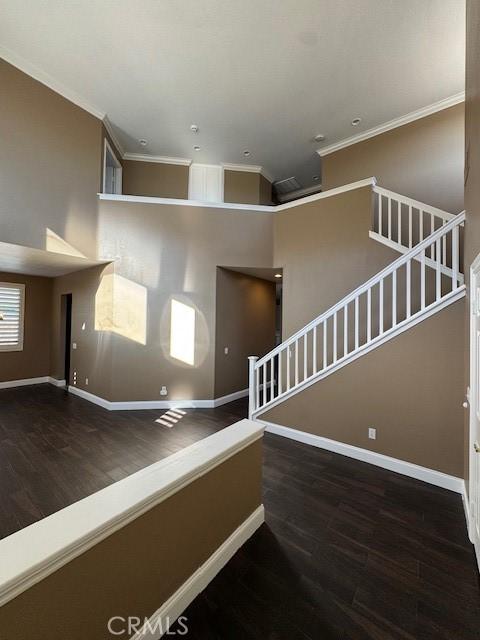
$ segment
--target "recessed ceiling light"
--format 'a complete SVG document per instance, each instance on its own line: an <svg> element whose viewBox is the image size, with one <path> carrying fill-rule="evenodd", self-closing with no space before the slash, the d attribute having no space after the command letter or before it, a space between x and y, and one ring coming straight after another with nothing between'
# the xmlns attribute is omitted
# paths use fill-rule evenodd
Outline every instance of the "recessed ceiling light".
<svg viewBox="0 0 480 640"><path fill-rule="evenodd" d="M196 152L197 150L197 152L201 150L201 147L197 145L196 145L193 147Z"/></svg>
<svg viewBox="0 0 480 640"><path fill-rule="evenodd" d="M325 140L325 135L323 134L318 134L314 136L314 140L317 142L321 142Z"/></svg>
<svg viewBox="0 0 480 640"><path fill-rule="evenodd" d="M190 126L190 130L194 133L198 133L199 129L199 127L197 125L193 124Z"/></svg>
<svg viewBox="0 0 480 640"><path fill-rule="evenodd" d="M276 273L274 277L277 278L282 278L282 274L278 273Z"/></svg>
<svg viewBox="0 0 480 640"><path fill-rule="evenodd" d="M358 126L359 123L360 125L361 119L362 118L357 117L351 121L351 125L354 126Z"/></svg>
<svg viewBox="0 0 480 640"><path fill-rule="evenodd" d="M147 144L147 140L145 139L140 139L139 142L141 146L146 146Z"/></svg>
<svg viewBox="0 0 480 640"><path fill-rule="evenodd" d="M315 181L318 181L319 180L319 176L317 175L315 175L311 178Z"/></svg>
<svg viewBox="0 0 480 640"><path fill-rule="evenodd" d="M246 157L250 156L250 151L246 150L243 153L244 156Z"/></svg>

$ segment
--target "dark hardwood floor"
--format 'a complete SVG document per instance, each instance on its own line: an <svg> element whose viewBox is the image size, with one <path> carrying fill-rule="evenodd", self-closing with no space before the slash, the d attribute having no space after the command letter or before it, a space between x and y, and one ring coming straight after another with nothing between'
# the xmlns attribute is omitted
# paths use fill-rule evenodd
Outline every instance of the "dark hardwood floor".
<svg viewBox="0 0 480 640"><path fill-rule="evenodd" d="M368 640L472 640L480 638L480 591L473 550L467 538L462 501L459 495L353 460L266 433L264 444L264 502L266 510L266 523L240 550L184 614L188 618L189 640Z"/></svg>
<svg viewBox="0 0 480 640"><path fill-rule="evenodd" d="M173 453L229 425L246 416L246 401L242 400L214 409L186 410L165 416L166 410L126 411L109 411L48 384L0 390L0 539ZM173 425L170 429L164 423Z"/></svg>
<svg viewBox="0 0 480 640"><path fill-rule="evenodd" d="M473 550L467 538L461 496L354 460L266 433L264 441L264 498L266 522L186 611L190 640L480 640L480 592ZM156 421L165 411L109 412L48 385L0 391L0 534L1 538L246 416L246 400L212 410L187 410L172 429Z"/></svg>

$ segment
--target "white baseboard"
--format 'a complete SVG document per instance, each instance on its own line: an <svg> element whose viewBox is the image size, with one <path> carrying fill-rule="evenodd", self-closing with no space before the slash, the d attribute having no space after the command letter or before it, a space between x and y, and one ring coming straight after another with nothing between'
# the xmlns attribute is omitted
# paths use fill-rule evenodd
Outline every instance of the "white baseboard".
<svg viewBox="0 0 480 640"><path fill-rule="evenodd" d="M349 457L404 475L462 494L465 486L463 479L382 454L320 436L283 426L259 419L256 421L266 426L266 431L272 433Z"/></svg>
<svg viewBox="0 0 480 640"><path fill-rule="evenodd" d="M204 400L162 400L140 401L109 401L77 387L71 385L67 388L71 393L111 411L118 410L172 409L179 408L185 409L208 408L214 408L244 397L248 396L248 389L242 390L216 399Z"/></svg>
<svg viewBox="0 0 480 640"><path fill-rule="evenodd" d="M141 401L110 401L77 387L69 385L68 391L108 410L131 410L188 408L192 409L199 408L215 408L231 402L248 396L248 388L215 399L205 400L163 400ZM48 383L58 387L66 387L66 381L57 379L49 376L10 381L0 382L0 389Z"/></svg>
<svg viewBox="0 0 480 640"><path fill-rule="evenodd" d="M217 398L212 401L214 408L242 398L247 397L249 393L249 389L247 388L240 391L236 392Z"/></svg>
<svg viewBox="0 0 480 640"><path fill-rule="evenodd" d="M55 386L60 387L66 387L66 381L65 379L61 380L51 377L49 377L48 380L49 383Z"/></svg>
<svg viewBox="0 0 480 640"><path fill-rule="evenodd" d="M158 640L168 629L168 625L172 625L192 602L208 585L239 549L255 532L264 523L264 508L262 504L242 523L208 559L200 568L195 571L192 575L150 618L144 627L144 631L136 632L130 640ZM184 622L188 627L188 619Z"/></svg>
<svg viewBox="0 0 480 640"><path fill-rule="evenodd" d="M462 498L465 515L468 533L470 541L473 543L473 539L471 529L470 509L469 504L469 499L465 482L463 482L462 494Z"/></svg>
<svg viewBox="0 0 480 640"><path fill-rule="evenodd" d="M63 387L66 385L65 380L59 380L55 378L48 376L42 376L42 377L14 380L10 381L0 382L0 389L20 387L23 386L29 386L39 384L49 383L54 385L58 387Z"/></svg>
<svg viewBox="0 0 480 640"><path fill-rule="evenodd" d="M23 386L27 386L45 383L49 382L49 376L42 376L44 377L39 377L26 379L22 379L2 382L0 382L0 389L20 387Z"/></svg>
<svg viewBox="0 0 480 640"><path fill-rule="evenodd" d="M113 403L105 399L88 392L84 390L71 385L69 385L68 390L69 392L104 408L110 410Z"/></svg>

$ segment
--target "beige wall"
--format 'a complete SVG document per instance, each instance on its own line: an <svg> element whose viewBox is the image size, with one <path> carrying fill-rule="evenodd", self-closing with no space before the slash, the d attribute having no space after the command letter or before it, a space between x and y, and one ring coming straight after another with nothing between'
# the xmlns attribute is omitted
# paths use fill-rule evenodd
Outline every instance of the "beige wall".
<svg viewBox="0 0 480 640"><path fill-rule="evenodd" d="M453 213L457 213L463 210L464 133L464 105L460 104L429 116L322 157L322 188L326 190L371 176L375 176L381 186Z"/></svg>
<svg viewBox="0 0 480 640"><path fill-rule="evenodd" d="M272 190L271 183L259 173L242 171L224 170L224 201L228 203L259 204L272 205Z"/></svg>
<svg viewBox="0 0 480 640"><path fill-rule="evenodd" d="M61 306L62 294L72 293L72 328L71 341L77 343L77 350L71 350L70 376L70 384L74 384L73 379L74 371L77 377L75 385L110 401L112 393L112 338L109 332L101 331L96 324L96 310L99 304L97 293L103 276L113 273L113 267L108 265L88 269L57 278L53 281L52 332L51 376L58 379L64 379L64 336L62 328L62 311ZM84 381L89 378L89 385Z"/></svg>
<svg viewBox="0 0 480 640"><path fill-rule="evenodd" d="M366 187L323 199L275 214L274 251L274 265L283 268L283 339L302 327L391 262L399 255L368 237L368 231L371 227L372 205L372 193L370 188Z"/></svg>
<svg viewBox="0 0 480 640"><path fill-rule="evenodd" d="M50 374L50 345L52 280L48 278L6 273L0 273L0 282L25 284L24 346L22 351L0 352L0 382L47 376Z"/></svg>
<svg viewBox="0 0 480 640"><path fill-rule="evenodd" d="M115 265L103 273L101 269L93 269L59 279L56 284L54 319L59 317L60 293L73 292L73 326L72 341L78 342L78 349L72 353L72 370L77 369L77 387L111 400L209 399L214 398L216 273L218 265L271 267L273 259L273 239L272 214L216 209L101 201L100 205L99 236L104 258L116 258ZM193 367L170 356L170 314L172 298L195 309L195 359ZM56 376L62 367L61 344L56 350L54 358ZM168 386L168 396L160 397L161 385ZM111 369L111 389L106 385ZM75 287L81 292L78 302ZM86 321L86 330L80 329Z"/></svg>
<svg viewBox="0 0 480 640"><path fill-rule="evenodd" d="M123 162L123 194L182 199L188 199L189 166L185 166L161 163L125 160Z"/></svg>
<svg viewBox="0 0 480 640"><path fill-rule="evenodd" d="M461 331L465 302L461 300L331 375L261 417L266 420L397 458L463 478L463 335ZM368 427L377 428L377 440L368 439Z"/></svg>
<svg viewBox="0 0 480 640"><path fill-rule="evenodd" d="M275 284L269 281L221 268L217 268L216 305L215 398L248 388L248 356L255 355L261 357L275 347L275 321L276 301ZM228 355L223 351L228 346Z"/></svg>
<svg viewBox="0 0 480 640"><path fill-rule="evenodd" d="M480 3L476 0L467 0L467 30L466 53L466 94L465 113L466 117L465 140L465 203L466 215L465 238L465 273L469 281L469 268L474 259L480 252ZM469 381L469 324L470 320L469 309L470 296L467 289L467 299L465 321L466 344L464 369L465 373L465 389ZM468 478L469 452L469 432L468 417L465 416L465 477Z"/></svg>
<svg viewBox="0 0 480 640"><path fill-rule="evenodd" d="M259 200L259 204L264 205L273 205L272 190L272 183L260 173L260 182L259 189L260 195Z"/></svg>
<svg viewBox="0 0 480 640"><path fill-rule="evenodd" d="M48 227L88 257L96 257L97 195L100 185L100 167L102 142L101 121L0 59L0 193L0 236L2 241L42 249L46 249L46 233Z"/></svg>
<svg viewBox="0 0 480 640"><path fill-rule="evenodd" d="M261 441L257 441L193 482L56 571L0 608L0 627L4 638L20 637L24 640L103 640L112 637L107 628L108 620L113 616L149 618L218 548L261 504Z"/></svg>
<svg viewBox="0 0 480 640"><path fill-rule="evenodd" d="M347 366L264 415L266 420L376 451L459 476L463 476L462 463L463 435L462 429L463 371L463 300ZM372 194L368 187L314 202L275 215L274 262L283 268L283 338L286 338L398 257L398 253L368 238L372 208ZM368 425L379 429L378 440L373 443L367 439ZM429 274L426 284L428 298L434 286L433 274ZM342 318L339 319L339 344L343 338ZM412 265L412 283L418 273L418 265ZM378 301L372 296L373 316L378 316L375 305ZM384 302L388 305L389 288L386 282ZM360 305L360 320L366 317L365 309ZM386 313L385 324L387 329L392 319ZM398 313L403 314L403 305L399 302ZM414 293L412 300L416 305L418 296ZM353 321L349 326L353 333Z"/></svg>

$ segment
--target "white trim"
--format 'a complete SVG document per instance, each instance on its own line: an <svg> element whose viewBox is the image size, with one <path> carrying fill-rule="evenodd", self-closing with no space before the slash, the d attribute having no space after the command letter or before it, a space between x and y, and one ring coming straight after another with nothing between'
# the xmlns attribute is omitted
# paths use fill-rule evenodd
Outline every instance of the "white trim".
<svg viewBox="0 0 480 640"><path fill-rule="evenodd" d="M253 212L275 213L306 204L322 199L338 195L345 192L370 186L371 187L376 186L376 180L374 176L369 178L358 181L293 201L275 206L228 203L208 202L203 202L192 200L153 197L109 194L105 194L101 193L97 194L100 200L144 203L151 204L166 204L180 206L188 206L197 207L216 208L228 210L243 210Z"/></svg>
<svg viewBox="0 0 480 640"><path fill-rule="evenodd" d="M82 398L103 408L108 410L112 410L114 408L110 405L114 404L109 401L84 390L71 385L68 385L67 391ZM122 404L128 405L130 403L117 403ZM129 409L131 407L125 407L125 409ZM155 406L151 408L156 408ZM121 408L123 409L123 405Z"/></svg>
<svg viewBox="0 0 480 640"><path fill-rule="evenodd" d="M480 568L480 541L477 534L479 513L475 507L478 502L478 479L476 466L478 463L475 459L478 455L475 450L475 439L478 435L478 428L477 409L479 402L477 387L479 374L477 361L476 338L476 327L475 316L480 302L477 295L478 280L480 276L477 272L480 268L480 252L470 265L469 294L469 383L467 391L467 397L469 409L469 443L468 448L469 470L468 512L469 520L469 537L474 546L477 562Z"/></svg>
<svg viewBox="0 0 480 640"><path fill-rule="evenodd" d="M170 164L184 166L190 166L192 163L192 159L176 157L157 156L151 155L126 152L123 155L123 159L127 160L136 161L155 163Z"/></svg>
<svg viewBox="0 0 480 640"><path fill-rule="evenodd" d="M376 185L373 190L377 194L386 196L402 204L410 205L414 208L424 212L429 213L446 221L449 221L456 218L456 215L433 206L427 204L404 195L395 192L380 186Z"/></svg>
<svg viewBox="0 0 480 640"><path fill-rule="evenodd" d="M242 164L226 163L221 163L225 170L232 171L247 172L256 173L260 174L271 183L274 181L270 174L267 173L263 166L255 165Z"/></svg>
<svg viewBox="0 0 480 640"><path fill-rule="evenodd" d="M203 202L194 200L167 198L163 198L144 196L119 195L113 194L105 194L99 193L97 197L101 200L154 204L163 204L170 205L221 209L226 210L240 210L252 212L274 213L276 207L264 205L254 205L218 202Z"/></svg>
<svg viewBox="0 0 480 640"><path fill-rule="evenodd" d="M386 132L453 106L465 101L465 91L459 93L419 109L357 134L322 148L317 149L317 154L322 157Z"/></svg>
<svg viewBox="0 0 480 640"><path fill-rule="evenodd" d="M115 195L122 195L123 181L123 170L122 165L117 156L115 149L113 149L107 138L108 137L104 137L103 159L102 174L102 190L105 194L106 186L106 171L107 149L113 158L116 165L115 170L115 176L114 180L115 184Z"/></svg>
<svg viewBox="0 0 480 640"><path fill-rule="evenodd" d="M66 381L57 379L49 376L43 376L34 378L13 380L11 381L0 382L0 389L12 388L26 386L48 383L58 387L66 387Z"/></svg>
<svg viewBox="0 0 480 640"><path fill-rule="evenodd" d="M190 409L205 408L215 408L244 397L248 396L248 389L241 390L215 399L203 400L157 400L135 401L109 401L77 387L70 385L68 391L84 399L100 406L110 411L121 410L175 409L176 408Z"/></svg>
<svg viewBox="0 0 480 640"><path fill-rule="evenodd" d="M48 376L38 377L34 378L13 380L11 381L0 382L0 389L13 388L17 387L34 385L39 384L46 383L50 381Z"/></svg>
<svg viewBox="0 0 480 640"><path fill-rule="evenodd" d="M100 542L226 461L262 437L264 428L260 424L244 419L173 454L71 505L0 540L0 607Z"/></svg>
<svg viewBox="0 0 480 640"><path fill-rule="evenodd" d="M99 119L103 120L106 114L98 108L90 103L74 91L64 85L53 78L48 74L24 58L4 46L0 46L0 57L23 72L82 109Z"/></svg>
<svg viewBox="0 0 480 640"><path fill-rule="evenodd" d="M402 254L410 253L411 249L393 240L390 240L384 236L373 231L369 231L369 238L374 240ZM451 278L453 273L451 268L441 264L440 269L441 273ZM426 265L432 268L436 268L436 262L426 255L424 259ZM458 281L462 286L464 283L464 275L460 272L458 272ZM420 263L422 259L417 255L412 258Z"/></svg>
<svg viewBox="0 0 480 640"><path fill-rule="evenodd" d="M43 376L34 378L13 380L11 381L0 382L0 389L12 388L26 386L48 383L58 387L65 387L66 385L65 380L61 380L48 376Z"/></svg>
<svg viewBox="0 0 480 640"><path fill-rule="evenodd" d="M241 547L257 530L265 522L264 506L260 505L223 543L208 559L205 563L201 565L163 605L152 615L144 626L145 632L140 631L135 633L130 640L157 640L164 634L154 633L150 630L159 629L165 632L181 615L196 597L201 593Z"/></svg>
<svg viewBox="0 0 480 640"><path fill-rule="evenodd" d="M427 308L420 311L399 323L370 341L361 346L355 351L340 359L320 372L314 375L285 393L252 412L253 419L257 419L259 415L268 411L284 401L323 379L350 363L354 361L433 315L442 309L454 303L465 296L466 292L465 285L461 285L455 290L451 292L438 301L433 303ZM257 367L263 366L263 359L256 362Z"/></svg>
<svg viewBox="0 0 480 640"><path fill-rule="evenodd" d="M472 545L474 541L472 536L471 525L470 509L469 504L469 499L466 487L466 483L464 480L462 490L462 499L464 510L465 516L468 535Z"/></svg>
<svg viewBox="0 0 480 640"><path fill-rule="evenodd" d="M15 343L0 345L0 353L16 352L23 351L24 342L25 308L25 295L26 287L24 283L6 282L0 282L0 288L18 290L19 292L19 302L18 325L18 341Z"/></svg>
<svg viewBox="0 0 480 640"><path fill-rule="evenodd" d="M66 387L66 380L64 379L60 380L49 376L47 382L57 387Z"/></svg>
<svg viewBox="0 0 480 640"><path fill-rule="evenodd" d="M376 181L375 177L370 177L368 178L351 183L325 191L301 198L292 202L284 203L273 207L277 213L278 212L326 198L338 195L342 193L366 187L373 187L376 185Z"/></svg>
<svg viewBox="0 0 480 640"><path fill-rule="evenodd" d="M215 399L213 401L212 407L215 408L234 401L248 396L249 392L248 388L231 393Z"/></svg>
<svg viewBox="0 0 480 640"><path fill-rule="evenodd" d="M463 479L392 457L365 449L299 430L262 420L257 420L265 427L265 431L313 446L330 451L401 474L462 494L464 485Z"/></svg>

